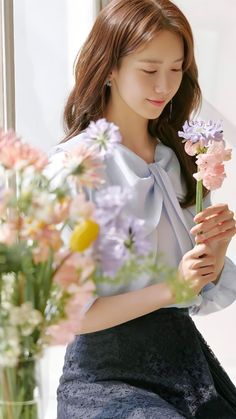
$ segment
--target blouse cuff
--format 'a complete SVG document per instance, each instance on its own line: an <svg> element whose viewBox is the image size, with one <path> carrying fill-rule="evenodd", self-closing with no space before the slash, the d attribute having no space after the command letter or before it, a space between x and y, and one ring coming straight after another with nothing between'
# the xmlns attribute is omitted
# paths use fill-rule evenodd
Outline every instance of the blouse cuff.
<svg viewBox="0 0 236 419"><path fill-rule="evenodd" d="M218 311L225 308L231 304L236 300L236 266L230 259L226 257L225 260L225 264L218 281L216 284L212 283L207 284L202 290L201 294L203 299L202 305L199 308L199 314L208 314L212 312Z"/></svg>
<svg viewBox="0 0 236 419"><path fill-rule="evenodd" d="M94 295L90 297L87 302L82 308L80 312L80 313L82 316L86 314L93 304L98 298L98 295Z"/></svg>

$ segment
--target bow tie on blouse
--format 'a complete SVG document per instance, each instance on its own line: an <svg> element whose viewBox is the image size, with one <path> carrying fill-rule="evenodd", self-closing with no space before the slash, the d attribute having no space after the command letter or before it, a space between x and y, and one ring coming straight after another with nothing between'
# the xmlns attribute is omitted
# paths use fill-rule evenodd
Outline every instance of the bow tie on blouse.
<svg viewBox="0 0 236 419"><path fill-rule="evenodd" d="M191 249L193 245L193 241L188 231L182 210L179 203L184 197L184 186L181 182L180 167L176 156L172 150L168 147L159 142L156 148L154 163L148 164L140 157L120 143L115 150L114 155L106 160L108 179L111 184L118 184L124 187L131 187L132 191L132 199L129 206L133 214L145 221L144 227L147 235L152 233L157 227L160 220L163 205L169 218L182 254Z"/></svg>

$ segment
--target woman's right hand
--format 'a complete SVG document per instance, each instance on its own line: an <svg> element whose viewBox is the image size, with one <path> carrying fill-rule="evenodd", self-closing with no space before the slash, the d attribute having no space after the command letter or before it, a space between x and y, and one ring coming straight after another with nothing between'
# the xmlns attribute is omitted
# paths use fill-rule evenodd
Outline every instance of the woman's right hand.
<svg viewBox="0 0 236 419"><path fill-rule="evenodd" d="M196 295L198 295L203 287L210 282L215 281L217 276L215 267L216 263L216 259L210 246L209 247L206 243L202 243L197 245L192 249L185 254L182 259L179 265L178 271L181 279L185 280Z"/></svg>

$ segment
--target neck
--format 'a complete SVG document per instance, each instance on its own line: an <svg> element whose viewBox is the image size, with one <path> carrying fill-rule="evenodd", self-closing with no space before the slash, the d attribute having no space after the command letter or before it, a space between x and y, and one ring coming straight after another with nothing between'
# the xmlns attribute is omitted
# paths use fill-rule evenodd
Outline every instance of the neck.
<svg viewBox="0 0 236 419"><path fill-rule="evenodd" d="M148 120L142 117L135 113L126 105L118 103L118 101L112 101L112 98L110 98L105 114L106 119L111 122L115 124L119 127L122 137L122 144L129 148L138 154L142 150L149 147L153 142L153 140L148 132Z"/></svg>

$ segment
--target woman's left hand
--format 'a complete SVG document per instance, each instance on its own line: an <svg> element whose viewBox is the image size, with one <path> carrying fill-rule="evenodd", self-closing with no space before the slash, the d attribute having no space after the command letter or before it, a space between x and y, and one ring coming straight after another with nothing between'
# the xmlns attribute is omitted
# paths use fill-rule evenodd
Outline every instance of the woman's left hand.
<svg viewBox="0 0 236 419"><path fill-rule="evenodd" d="M220 277L221 272L224 266L225 258L228 246L232 238L236 233L236 223L234 218L234 214L229 208L227 204L217 204L208 207L201 212L195 216L194 221L198 224L190 230L190 233L194 235L196 244L205 243L211 247L214 252L216 259L215 272L216 278L213 282L216 284Z"/></svg>
<svg viewBox="0 0 236 419"><path fill-rule="evenodd" d="M225 242L229 243L232 238L236 233L236 222L234 218L234 213L229 208L227 204L216 204L211 206L210 206L195 216L194 221L198 224L190 230L190 233L194 235L196 244L207 242L208 244L221 242Z"/></svg>

